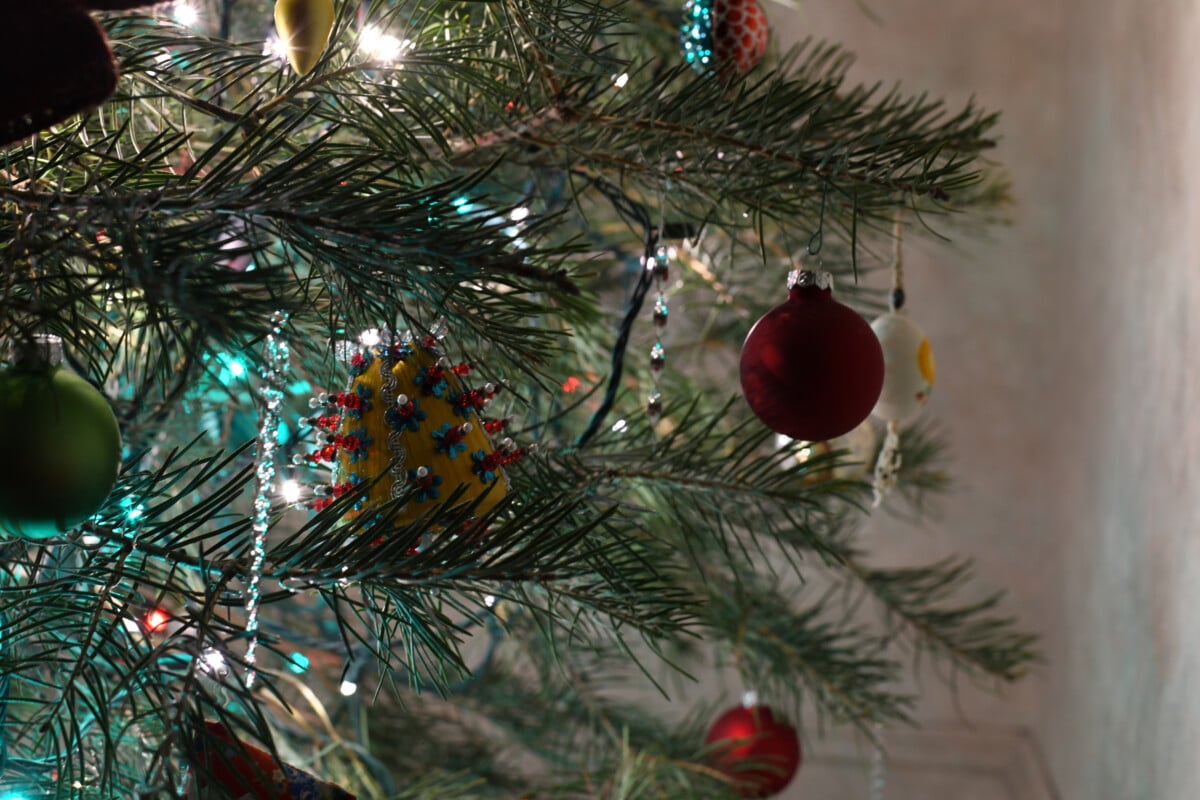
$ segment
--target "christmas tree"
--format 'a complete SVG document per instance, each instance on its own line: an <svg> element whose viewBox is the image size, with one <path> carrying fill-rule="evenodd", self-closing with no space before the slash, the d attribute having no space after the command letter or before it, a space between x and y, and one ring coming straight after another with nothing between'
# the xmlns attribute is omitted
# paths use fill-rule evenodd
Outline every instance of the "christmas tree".
<svg viewBox="0 0 1200 800"><path fill-rule="evenodd" d="M0 10L12 40L1 119L4 266L0 441L8 445L0 496L4 554L0 617L0 785L4 798L271 797L395 797L742 797L780 790L801 758L798 747L830 724L875 731L910 721L909 664L985 681L1016 680L1034 657L1033 646L961 559L901 568L877 568L856 535L866 515L911 508L946 483L936 438L911 413L930 388L898 386L893 329L866 321L904 307L900 233L944 235L987 220L1005 196L1004 176L984 160L998 117L971 106L955 111L923 95L849 84L847 53L823 42L767 51L765 21L756 0L486 0L326 0L138 2L58 0ZM676 688L715 664L764 697L708 728L738 697L690 697ZM632 686L688 703L678 715L628 700ZM917 333L912 361L931 386L932 358Z"/></svg>

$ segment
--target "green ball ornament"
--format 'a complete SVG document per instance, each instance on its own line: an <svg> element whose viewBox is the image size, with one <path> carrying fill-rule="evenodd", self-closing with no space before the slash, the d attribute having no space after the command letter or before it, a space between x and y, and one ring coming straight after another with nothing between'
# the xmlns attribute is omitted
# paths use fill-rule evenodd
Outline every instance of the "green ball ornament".
<svg viewBox="0 0 1200 800"><path fill-rule="evenodd" d="M0 532L29 539L45 539L62 534L89 518L102 506L116 482L121 460L121 438L118 423L106 398L84 379L59 365L51 353L54 343L44 352L17 358L14 365L0 370L0 454Z"/></svg>

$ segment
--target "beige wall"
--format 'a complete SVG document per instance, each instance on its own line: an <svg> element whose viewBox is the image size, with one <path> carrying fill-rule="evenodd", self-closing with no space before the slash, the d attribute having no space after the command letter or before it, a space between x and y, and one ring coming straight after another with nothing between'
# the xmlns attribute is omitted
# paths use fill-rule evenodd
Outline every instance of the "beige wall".
<svg viewBox="0 0 1200 800"><path fill-rule="evenodd" d="M963 551L979 557L981 581L1014 590L1013 609L1044 634L1048 665L1037 677L999 699L968 692L961 703L970 721L1030 724L1038 735L1065 800L1181 800L1200 796L1200 535L1200 145L1200 4L1171 0L863 0L881 19L871 22L852 0L806 0L800 12L770 6L781 39L810 34L845 43L860 55L856 78L895 80L961 101L970 95L1005 113L997 155L1014 178L1013 225L982 240L909 250L910 309L929 334L939 361L939 386L929 411L947 430L958 487L929 531L880 522L869 532L887 558ZM930 721L958 716L948 697L934 691L922 714Z"/></svg>

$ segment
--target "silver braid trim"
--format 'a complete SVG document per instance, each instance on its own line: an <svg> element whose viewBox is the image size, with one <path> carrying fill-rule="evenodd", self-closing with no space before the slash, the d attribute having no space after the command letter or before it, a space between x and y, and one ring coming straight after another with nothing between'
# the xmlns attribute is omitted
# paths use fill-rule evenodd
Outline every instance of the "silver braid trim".
<svg viewBox="0 0 1200 800"><path fill-rule="evenodd" d="M406 465L407 452L403 445L401 431L391 429L387 438L388 450L392 458L390 470L392 479L389 496L394 499L402 495L407 478ZM396 362L388 355L381 355L378 360L381 373L382 383L380 392L385 412L396 405L398 383L393 371Z"/></svg>

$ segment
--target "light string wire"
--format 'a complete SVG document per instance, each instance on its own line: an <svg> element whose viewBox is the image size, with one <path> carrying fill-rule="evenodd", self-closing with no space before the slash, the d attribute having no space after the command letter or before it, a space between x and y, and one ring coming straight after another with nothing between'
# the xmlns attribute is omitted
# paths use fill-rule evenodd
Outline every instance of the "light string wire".
<svg viewBox="0 0 1200 800"><path fill-rule="evenodd" d="M638 281L627 304L625 315L620 326L611 359L610 376L601 404L593 414L586 429L580 434L575 443L577 447L583 447L599 430L602 423L615 404L624 367L624 358L630 339L631 333L653 281L654 271L645 268L647 264L653 263L660 232L651 219L649 211L642 205L624 195L618 188L604 180L573 170L572 174L584 178L604 195L623 219L641 227L644 235L642 258Z"/></svg>
<svg viewBox="0 0 1200 800"><path fill-rule="evenodd" d="M265 358L261 373L262 381L259 392L264 404L259 430L256 460L256 488L252 532L252 556L249 577L245 592L246 622L245 629L249 639L244 661L249 668L245 679L246 688L252 688L257 676L256 666L262 574L271 512L271 497L276 472L275 465L280 414L286 377L290 367L290 353L288 343L283 334L289 315L283 311L276 311L272 317L272 328L266 339Z"/></svg>

